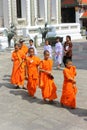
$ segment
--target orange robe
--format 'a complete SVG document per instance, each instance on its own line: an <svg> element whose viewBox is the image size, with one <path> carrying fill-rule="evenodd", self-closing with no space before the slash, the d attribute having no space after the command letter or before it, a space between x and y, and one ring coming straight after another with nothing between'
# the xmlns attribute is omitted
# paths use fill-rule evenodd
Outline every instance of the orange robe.
<svg viewBox="0 0 87 130"><path fill-rule="evenodd" d="M44 72L40 72L40 87L42 91L42 95L43 99L46 99L53 100L57 98L57 96L56 92L57 88L52 78L51 80L49 76L47 76L49 75ZM46 71L51 71L52 69L53 61L49 59L47 60L45 60L41 61L41 66L40 64L41 68L42 69Z"/></svg>
<svg viewBox="0 0 87 130"><path fill-rule="evenodd" d="M68 79L73 78L74 79L76 75L76 68L77 67L73 66L72 67L71 66L69 70L69 68L65 68L63 71L64 77L63 90L62 91L61 102L60 100L61 104L62 104L71 108L75 108L76 106L76 99L77 87L73 85L75 84L71 83L73 82Z"/></svg>
<svg viewBox="0 0 87 130"><path fill-rule="evenodd" d="M35 96L33 95L35 94L38 83L38 75L39 77L38 71L38 67L40 63L40 59L38 57L34 56L32 57L28 56L27 59L26 63L27 67L28 79L27 87L29 95L31 96Z"/></svg>
<svg viewBox="0 0 87 130"><path fill-rule="evenodd" d="M20 50L16 52L14 51L12 54L13 63L13 67L11 77L11 82L12 84L20 86L20 85L24 85L25 73L25 63L21 61L24 59L25 59L25 55L23 51Z"/></svg>
<svg viewBox="0 0 87 130"><path fill-rule="evenodd" d="M26 55L28 52L28 47L24 44L23 44L21 49Z"/></svg>

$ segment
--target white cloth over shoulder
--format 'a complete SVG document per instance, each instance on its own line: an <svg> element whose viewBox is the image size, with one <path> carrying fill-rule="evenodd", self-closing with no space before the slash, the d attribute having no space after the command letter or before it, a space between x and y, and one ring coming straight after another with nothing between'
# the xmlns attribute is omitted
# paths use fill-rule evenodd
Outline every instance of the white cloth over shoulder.
<svg viewBox="0 0 87 130"><path fill-rule="evenodd" d="M63 51L63 47L61 43L62 42L59 42L55 44L55 63L60 64L62 63Z"/></svg>
<svg viewBox="0 0 87 130"><path fill-rule="evenodd" d="M37 55L37 51L34 45L30 46L29 44L28 48L34 48L34 54Z"/></svg>
<svg viewBox="0 0 87 130"><path fill-rule="evenodd" d="M50 54L50 58L52 58L52 49L51 45L44 45L44 51L47 50L48 50Z"/></svg>

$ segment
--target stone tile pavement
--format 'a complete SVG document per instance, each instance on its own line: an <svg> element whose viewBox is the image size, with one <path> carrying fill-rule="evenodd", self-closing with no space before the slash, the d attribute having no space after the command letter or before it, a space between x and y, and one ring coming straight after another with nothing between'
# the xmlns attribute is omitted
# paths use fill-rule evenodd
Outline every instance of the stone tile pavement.
<svg viewBox="0 0 87 130"><path fill-rule="evenodd" d="M86 45L86 41L84 39L83 41L76 42L78 41L72 41L74 42L73 57L73 61L74 63L77 67L77 84L78 88L77 101L77 109L74 110L70 109L62 108L60 105L60 100L62 88L63 78L62 70L53 70L53 71L55 78L56 85L58 86L57 95L58 93L58 99L55 100L55 104L54 105L48 104L44 104L42 101L41 93L39 87L37 90L36 94L36 98L34 99L30 97L29 96L26 90L18 89L20 90L15 90L13 86L10 83L10 77L12 64L10 58L12 53L8 50L3 52L0 52L0 130L86 130L87 128L87 80L87 54L85 50L84 52L83 46ZM37 47L40 57L42 57L42 53L43 49L42 47ZM78 49L80 48L80 44L82 45L82 49Z"/></svg>

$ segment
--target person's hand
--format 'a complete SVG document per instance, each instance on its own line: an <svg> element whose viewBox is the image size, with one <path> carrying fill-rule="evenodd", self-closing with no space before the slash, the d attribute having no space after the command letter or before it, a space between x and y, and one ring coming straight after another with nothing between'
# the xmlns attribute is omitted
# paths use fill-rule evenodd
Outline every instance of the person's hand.
<svg viewBox="0 0 87 130"><path fill-rule="evenodd" d="M50 75L52 75L52 73L50 71L46 72Z"/></svg>
<svg viewBox="0 0 87 130"><path fill-rule="evenodd" d="M25 80L28 80L28 76L25 76Z"/></svg>
<svg viewBox="0 0 87 130"><path fill-rule="evenodd" d="M66 55L67 51L64 51L64 55Z"/></svg>
<svg viewBox="0 0 87 130"><path fill-rule="evenodd" d="M12 61L14 61L13 57L11 60Z"/></svg>
<svg viewBox="0 0 87 130"><path fill-rule="evenodd" d="M73 80L73 84L76 84L76 82L77 81Z"/></svg>

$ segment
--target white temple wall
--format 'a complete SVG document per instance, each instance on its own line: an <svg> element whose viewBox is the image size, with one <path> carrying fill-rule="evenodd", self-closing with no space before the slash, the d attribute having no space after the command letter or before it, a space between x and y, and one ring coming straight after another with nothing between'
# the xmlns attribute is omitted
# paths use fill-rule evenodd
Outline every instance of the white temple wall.
<svg viewBox="0 0 87 130"><path fill-rule="evenodd" d="M71 24L61 24L61 0L21 0L21 5L22 13L21 11L22 16L21 18L17 18L17 5L16 0L0 0L0 7L1 5L0 12L0 17L2 17L4 22L4 26L8 28L11 23L14 23L16 26L21 35L24 34L24 36L27 36L28 30L29 30L30 35L35 36L38 34L38 28L40 27L44 27L44 26L47 21L48 25L50 25L55 26L57 34L65 37L65 35L71 35L71 37L76 38L81 38L80 31L80 26L76 24L75 27L73 23ZM3 11L1 11L2 9L3 7ZM77 19L76 22L78 22ZM39 6L38 4L39 2ZM65 31L64 29L65 27Z"/></svg>

